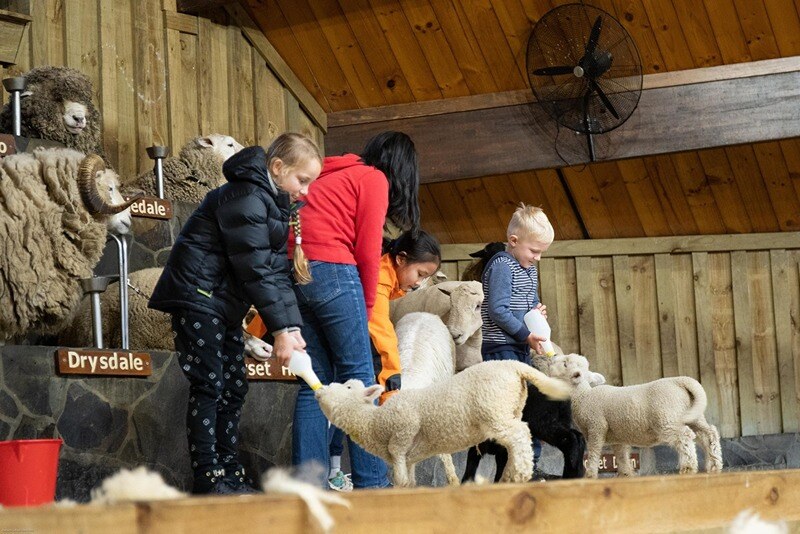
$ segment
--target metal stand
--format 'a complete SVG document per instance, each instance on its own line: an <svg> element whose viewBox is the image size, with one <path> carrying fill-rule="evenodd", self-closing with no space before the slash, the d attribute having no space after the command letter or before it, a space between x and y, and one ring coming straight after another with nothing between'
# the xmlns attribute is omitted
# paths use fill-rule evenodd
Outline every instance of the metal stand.
<svg viewBox="0 0 800 534"><path fill-rule="evenodd" d="M90 297L92 320L93 346L100 349L104 348L103 343L103 331L101 307L100 294L106 290L112 277L93 277L80 280L84 294L88 293Z"/></svg>
<svg viewBox="0 0 800 534"><path fill-rule="evenodd" d="M128 289L128 251L127 242L124 235L118 236L109 233L108 236L114 240L117 244L119 263L119 280L120 314L121 348L125 350L129 349L129 312Z"/></svg>
<svg viewBox="0 0 800 534"><path fill-rule="evenodd" d="M163 161L164 158L168 156L169 152L169 148L164 146L151 146L146 149L148 156L155 161L154 168L154 172L156 179L157 196L161 199L164 199Z"/></svg>
<svg viewBox="0 0 800 534"><path fill-rule="evenodd" d="M3 85L7 91L11 94L11 99L10 101L12 109L13 125L13 135L17 136L21 136L21 99L20 95L26 86L26 79L23 77L12 77L3 80Z"/></svg>

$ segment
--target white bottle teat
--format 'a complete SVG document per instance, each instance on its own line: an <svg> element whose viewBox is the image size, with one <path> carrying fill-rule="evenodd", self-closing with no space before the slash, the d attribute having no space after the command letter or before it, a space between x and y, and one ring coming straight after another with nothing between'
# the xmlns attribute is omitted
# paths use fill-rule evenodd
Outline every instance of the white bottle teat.
<svg viewBox="0 0 800 534"><path fill-rule="evenodd" d="M323 386L313 370L310 356L305 352L294 350L288 366L289 371L303 379L309 385L312 390L320 389Z"/></svg>
<svg viewBox="0 0 800 534"><path fill-rule="evenodd" d="M551 329L546 319L539 309L533 309L526 313L523 319L530 332L538 336L546 338L546 341L541 342L541 345L546 355L551 357L555 355L555 351L552 343L550 339Z"/></svg>

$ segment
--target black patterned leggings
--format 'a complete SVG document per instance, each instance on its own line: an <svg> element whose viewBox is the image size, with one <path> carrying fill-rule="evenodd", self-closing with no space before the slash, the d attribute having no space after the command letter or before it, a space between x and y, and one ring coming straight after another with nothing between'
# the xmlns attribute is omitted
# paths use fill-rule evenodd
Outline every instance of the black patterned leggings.
<svg viewBox="0 0 800 534"><path fill-rule="evenodd" d="M182 371L191 384L187 412L187 432L190 452L195 478L209 478L214 470L223 467L230 473L240 468L238 456L238 429L242 406L248 389L243 356L243 341L240 323L233 325L226 325L223 320L206 314L188 310L172 314L172 325L175 336L175 346Z"/></svg>

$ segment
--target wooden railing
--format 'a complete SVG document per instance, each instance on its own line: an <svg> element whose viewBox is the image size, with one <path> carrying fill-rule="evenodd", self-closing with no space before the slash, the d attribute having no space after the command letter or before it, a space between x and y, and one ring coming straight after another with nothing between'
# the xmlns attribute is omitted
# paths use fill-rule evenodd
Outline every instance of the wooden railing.
<svg viewBox="0 0 800 534"><path fill-rule="evenodd" d="M707 416L725 437L800 431L800 232L783 233L596 240L554 242L540 263L541 299L548 307L554 340L566 351L583 353L611 384L631 385L667 376L686 375L700 379L709 397ZM454 280L471 261L467 253L480 249L484 244L443 246L443 270Z"/></svg>

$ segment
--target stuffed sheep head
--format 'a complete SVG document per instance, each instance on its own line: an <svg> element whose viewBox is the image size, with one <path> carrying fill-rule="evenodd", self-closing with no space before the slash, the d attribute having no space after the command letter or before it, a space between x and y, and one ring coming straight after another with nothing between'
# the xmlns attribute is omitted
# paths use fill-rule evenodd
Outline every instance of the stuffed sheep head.
<svg viewBox="0 0 800 534"><path fill-rule="evenodd" d="M120 184L118 175L112 170L106 168L102 158L97 155L93 154L88 156L81 162L78 172L78 186L81 197L87 210L96 217L108 217L107 225L110 232L118 234L128 234L131 224L131 216L128 207L139 198L134 198L126 202L119 191Z"/></svg>
<svg viewBox="0 0 800 534"><path fill-rule="evenodd" d="M230 136L219 134L210 134L210 135L199 137L195 139L195 144L197 148L212 150L219 155L223 162L236 153L243 149L243 146Z"/></svg>

